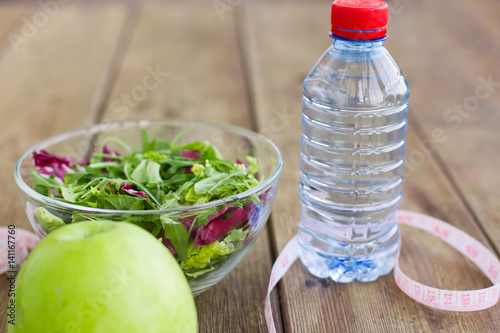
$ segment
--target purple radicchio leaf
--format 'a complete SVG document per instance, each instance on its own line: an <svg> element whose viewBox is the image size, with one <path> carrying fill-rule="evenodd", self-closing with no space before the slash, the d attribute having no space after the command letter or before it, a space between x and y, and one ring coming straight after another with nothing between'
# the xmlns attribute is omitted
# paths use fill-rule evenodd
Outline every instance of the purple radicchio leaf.
<svg viewBox="0 0 500 333"><path fill-rule="evenodd" d="M122 155L118 152L114 150L108 149L110 148L106 145L104 145L103 148L103 154L114 156L119 156ZM103 158L103 162L111 162L115 160L116 159L112 158L106 157L108 158Z"/></svg>
<svg viewBox="0 0 500 333"><path fill-rule="evenodd" d="M272 196L272 192L274 189L273 185L272 187L270 187L266 190L263 192L258 196L263 205L267 203L267 202Z"/></svg>
<svg viewBox="0 0 500 333"><path fill-rule="evenodd" d="M212 215L207 218L207 224L199 227L195 237L194 246L198 246L207 245L217 240L226 235L232 229L240 227L248 221L248 214L244 209L234 206L230 206L220 210L216 214ZM221 219L227 215L231 215L226 219Z"/></svg>
<svg viewBox="0 0 500 333"><path fill-rule="evenodd" d="M257 223L259 217L259 213L260 209L259 205L252 201L248 201L243 207L243 209L248 213L249 225L246 227L252 226Z"/></svg>
<svg viewBox="0 0 500 333"><path fill-rule="evenodd" d="M72 172L71 168L73 165L69 157L64 157L54 154L49 153L44 150L40 150L33 154L35 166L37 167L37 171L41 174L45 176L55 176L56 180L63 181L65 176L67 172Z"/></svg>
<svg viewBox="0 0 500 333"><path fill-rule="evenodd" d="M156 238L161 239L162 244L167 247L170 252L171 252L175 259L176 257L177 259L177 254L170 240L162 236L159 236Z"/></svg>
<svg viewBox="0 0 500 333"><path fill-rule="evenodd" d="M148 199L150 199L149 198L146 193L145 193L141 191L137 191L132 189L132 185L126 182L123 182L120 188L122 191L132 196Z"/></svg>
<svg viewBox="0 0 500 333"><path fill-rule="evenodd" d="M189 216L178 221L181 222L188 231L189 231L194 220L196 216L195 215L193 216ZM198 230L198 225L195 223L191 232L190 238L195 238L196 234Z"/></svg>
<svg viewBox="0 0 500 333"><path fill-rule="evenodd" d="M183 149L181 153L183 158L190 159L198 160L200 159L200 155L199 151L195 150L185 149Z"/></svg>

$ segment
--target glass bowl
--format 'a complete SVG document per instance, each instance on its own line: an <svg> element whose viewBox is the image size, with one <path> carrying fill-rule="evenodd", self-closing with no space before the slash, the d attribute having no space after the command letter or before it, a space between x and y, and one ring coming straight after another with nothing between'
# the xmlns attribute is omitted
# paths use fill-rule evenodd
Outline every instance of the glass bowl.
<svg viewBox="0 0 500 333"><path fill-rule="evenodd" d="M31 224L40 238L45 237L52 229L35 217L35 209L42 207L52 214L62 219L66 224L80 221L101 219L132 222L151 232L167 246L161 230L161 217L165 215L172 220L183 223L187 221L193 223L193 219L200 214L204 222L220 218L225 213L242 209L245 222L239 225L246 234L245 239L224 239L225 251L219 251L205 267L198 259L187 265L178 259L187 277L194 295L199 294L218 282L232 270L249 250L264 227L270 213L283 164L281 153L271 141L259 134L239 127L205 122L190 122L159 120L140 120L99 124L66 132L52 137L37 144L24 153L15 166L15 179L20 191L21 200ZM197 141L208 141L219 150L225 160L235 161L240 160L244 161L247 154L254 157L258 160L259 170L255 177L261 181L257 186L229 198L197 205L177 207L163 210L113 210L87 207L68 203L40 194L31 187L35 178L30 173L35 170L34 153L41 150L62 156L69 156L73 162L85 161L97 150L102 139L110 136L118 138L126 143L133 149L141 147L143 130L152 138L160 138L170 141L182 133L179 144ZM113 146L113 142L108 142L109 148L124 153L119 145ZM160 231L156 230L155 225L160 225ZM203 247L209 245L199 246L199 254Z"/></svg>

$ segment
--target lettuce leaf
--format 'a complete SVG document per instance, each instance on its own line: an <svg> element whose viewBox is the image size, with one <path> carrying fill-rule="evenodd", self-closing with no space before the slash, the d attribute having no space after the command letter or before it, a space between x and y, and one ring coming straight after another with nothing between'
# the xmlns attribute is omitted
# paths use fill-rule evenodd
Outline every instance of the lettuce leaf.
<svg viewBox="0 0 500 333"><path fill-rule="evenodd" d="M193 272L185 271L186 276L194 278L196 278L201 275L205 274L215 269L215 267L213 266L211 267L206 269L200 270L194 270Z"/></svg>
<svg viewBox="0 0 500 333"><path fill-rule="evenodd" d="M246 229L245 231L242 229L234 229L230 231L224 239L225 244L226 243L237 242L243 241L247 236L250 229Z"/></svg>
<svg viewBox="0 0 500 333"><path fill-rule="evenodd" d="M199 269L206 267L209 263L215 259L228 255L234 251L234 245L223 242L216 241L208 245L203 246L199 247L193 247L188 256L187 260L181 262L181 267L184 269L198 268Z"/></svg>
<svg viewBox="0 0 500 333"><path fill-rule="evenodd" d="M248 170L248 174L252 176L256 174L258 172L259 168L258 164L257 163L257 159L254 157L250 156L246 156L246 159L249 163Z"/></svg>
<svg viewBox="0 0 500 333"><path fill-rule="evenodd" d="M162 182L162 179L160 175L160 169L161 165L153 160L142 160L139 164L134 170L130 176L132 180L136 181L136 182L149 184Z"/></svg>
<svg viewBox="0 0 500 333"><path fill-rule="evenodd" d="M39 224L41 225L44 230L48 233L66 225L62 219L52 214L46 209L43 207L37 207L34 211L34 215Z"/></svg>

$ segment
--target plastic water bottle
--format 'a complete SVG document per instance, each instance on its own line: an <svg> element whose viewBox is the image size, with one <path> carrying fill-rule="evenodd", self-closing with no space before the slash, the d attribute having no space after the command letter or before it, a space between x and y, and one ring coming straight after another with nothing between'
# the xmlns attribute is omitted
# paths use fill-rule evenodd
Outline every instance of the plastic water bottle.
<svg viewBox="0 0 500 333"><path fill-rule="evenodd" d="M301 219L299 224L300 256L303 263L313 275L346 283L356 280L364 282L372 281L392 270L399 251L400 232L395 220L395 212L402 198L402 180L409 91L408 85L399 68L384 47L388 17L388 5L380 0L336 0L332 6L332 26L331 35L333 43L319 60L305 79L303 87L303 112L301 146L300 197L302 205Z"/></svg>

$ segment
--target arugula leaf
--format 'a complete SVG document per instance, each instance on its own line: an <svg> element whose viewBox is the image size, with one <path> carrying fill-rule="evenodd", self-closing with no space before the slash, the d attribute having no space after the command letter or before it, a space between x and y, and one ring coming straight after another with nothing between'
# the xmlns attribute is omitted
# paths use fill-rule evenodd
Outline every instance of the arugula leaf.
<svg viewBox="0 0 500 333"><path fill-rule="evenodd" d="M194 174L176 174L169 179L165 181L164 180L164 185L172 189L177 189L181 186L195 177Z"/></svg>
<svg viewBox="0 0 500 333"><path fill-rule="evenodd" d="M79 199L86 191L80 189L72 183L71 185L60 187L60 191L63 198L69 202L74 203L76 203Z"/></svg>
<svg viewBox="0 0 500 333"><path fill-rule="evenodd" d="M65 177L65 183L68 184L74 183L77 182L88 174L87 172L73 172L71 173L67 173Z"/></svg>
<svg viewBox="0 0 500 333"><path fill-rule="evenodd" d="M162 223L165 231L164 237L170 240L177 254L181 260L186 260L187 258L188 231L183 224L179 222L172 219L165 214L160 217Z"/></svg>
<svg viewBox="0 0 500 333"><path fill-rule="evenodd" d="M209 194L211 190L219 184L225 179L228 179L229 175L230 174L215 171L209 176L199 181L194 185L194 189L196 193L200 195L203 194Z"/></svg>
<svg viewBox="0 0 500 333"><path fill-rule="evenodd" d="M163 165L169 165L168 173L172 175L178 172L179 169L182 168L191 166L195 163L194 161L190 161L178 159L169 158L165 158L158 161Z"/></svg>
<svg viewBox="0 0 500 333"><path fill-rule="evenodd" d="M34 178L35 179L33 183L34 186L40 186L48 188L57 188L60 186L55 179L54 176L50 176L49 178L43 177L39 172L35 171L31 171L31 174Z"/></svg>
<svg viewBox="0 0 500 333"><path fill-rule="evenodd" d="M216 215L217 213L217 208L212 206L206 211L198 214L195 218L193 223L195 223L200 226L202 225L206 225L208 217L212 215Z"/></svg>
<svg viewBox="0 0 500 333"><path fill-rule="evenodd" d="M201 180L195 184L195 190L197 194L208 194L213 195L229 189L233 189L238 188L238 186L242 181L244 174L238 171L233 171L229 173L214 172L214 174L207 178Z"/></svg>
<svg viewBox="0 0 500 333"><path fill-rule="evenodd" d="M150 142L146 131L142 131L142 141L143 145L142 152L145 153L152 151L159 151L166 152L170 151L171 147L171 144L167 141L163 139L159 138L156 138Z"/></svg>
<svg viewBox="0 0 500 333"><path fill-rule="evenodd" d="M169 209L175 206L175 205L179 199L179 198L176 194L171 192L165 196L163 203L160 208L160 209L164 210L165 209Z"/></svg>
<svg viewBox="0 0 500 333"><path fill-rule="evenodd" d="M108 209L123 210L129 210L132 205L136 204L137 201L144 201L145 199L127 195L100 195L97 200L98 208Z"/></svg>
<svg viewBox="0 0 500 333"><path fill-rule="evenodd" d="M127 223L132 223L140 227L149 232L154 236L157 237L160 232L163 228L163 225L161 221L159 216L155 215L139 215L125 214L120 217L120 219Z"/></svg>
<svg viewBox="0 0 500 333"><path fill-rule="evenodd" d="M140 200L136 200L130 207L129 210L144 210L145 208L145 200L143 199L138 199Z"/></svg>

